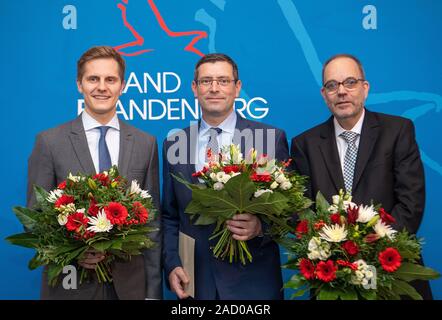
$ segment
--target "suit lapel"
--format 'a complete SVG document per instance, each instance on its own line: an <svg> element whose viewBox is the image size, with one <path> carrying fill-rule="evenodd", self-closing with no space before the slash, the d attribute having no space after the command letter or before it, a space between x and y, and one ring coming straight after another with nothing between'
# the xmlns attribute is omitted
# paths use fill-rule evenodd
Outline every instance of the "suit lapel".
<svg viewBox="0 0 442 320"><path fill-rule="evenodd" d="M375 116L372 112L365 110L365 116L362 128L358 151L357 159L355 169L353 183L353 190L355 191L360 180L364 170L367 164L369 159L379 135L379 123Z"/></svg>
<svg viewBox="0 0 442 320"><path fill-rule="evenodd" d="M130 164L134 140L130 127L123 122L119 118L120 132L120 144L118 162L118 168L120 175L124 176L128 176L129 172L129 164Z"/></svg>
<svg viewBox="0 0 442 320"><path fill-rule="evenodd" d="M331 117L324 127L320 134L321 138L321 141L319 146L324 163L325 163L330 176L337 191L340 189L345 189L343 176L337 148L335 135L333 121L333 117Z"/></svg>
<svg viewBox="0 0 442 320"><path fill-rule="evenodd" d="M71 141L76 155L78 159L82 169L84 173L89 174L95 173L95 168L90 152L81 118L79 115L72 123L71 131L69 135Z"/></svg>

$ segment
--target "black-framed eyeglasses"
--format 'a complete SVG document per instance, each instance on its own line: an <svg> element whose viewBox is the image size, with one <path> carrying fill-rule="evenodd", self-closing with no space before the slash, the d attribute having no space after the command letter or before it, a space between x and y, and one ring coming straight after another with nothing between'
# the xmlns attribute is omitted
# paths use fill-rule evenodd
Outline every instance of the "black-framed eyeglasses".
<svg viewBox="0 0 442 320"><path fill-rule="evenodd" d="M364 79L358 79L351 77L349 77L344 80L345 81L339 82L335 80L331 80L327 82L323 85L324 88L327 93L334 93L338 90L340 85L342 84L346 89L351 90L355 89L359 81L367 81Z"/></svg>
<svg viewBox="0 0 442 320"><path fill-rule="evenodd" d="M235 79L222 78L216 79L206 78L202 78L204 79L200 79L196 80L197 85L201 87L207 88L213 85L214 80L219 86L226 87L230 85L231 82L236 83L237 80Z"/></svg>

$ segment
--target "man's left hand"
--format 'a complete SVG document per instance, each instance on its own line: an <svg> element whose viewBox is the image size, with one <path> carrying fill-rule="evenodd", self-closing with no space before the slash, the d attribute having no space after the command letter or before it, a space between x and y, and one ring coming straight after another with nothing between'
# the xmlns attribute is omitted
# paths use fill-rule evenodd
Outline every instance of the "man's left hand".
<svg viewBox="0 0 442 320"><path fill-rule="evenodd" d="M257 236L262 234L262 227L261 222L257 216L246 213L241 214L237 214L230 220L226 221L227 228L231 231L233 235L232 234L233 239L237 240L246 241L254 238Z"/></svg>

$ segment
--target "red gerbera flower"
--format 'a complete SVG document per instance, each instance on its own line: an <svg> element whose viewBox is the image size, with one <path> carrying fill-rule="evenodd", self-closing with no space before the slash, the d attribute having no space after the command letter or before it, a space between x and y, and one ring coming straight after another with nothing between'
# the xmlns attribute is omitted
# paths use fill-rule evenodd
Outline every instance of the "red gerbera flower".
<svg viewBox="0 0 442 320"><path fill-rule="evenodd" d="M63 190L66 188L66 181L62 181L58 186L57 188Z"/></svg>
<svg viewBox="0 0 442 320"><path fill-rule="evenodd" d="M296 228L296 234L298 239L302 237L303 234L307 234L308 232L308 221L306 220L301 220L298 224Z"/></svg>
<svg viewBox="0 0 442 320"><path fill-rule="evenodd" d="M350 240L348 240L342 244L342 246L346 252L350 255L356 255L359 251L359 249L356 243Z"/></svg>
<svg viewBox="0 0 442 320"><path fill-rule="evenodd" d="M352 263L348 261L340 260L336 260L337 264L344 267L348 267L355 271L359 268L358 267L356 263Z"/></svg>
<svg viewBox="0 0 442 320"><path fill-rule="evenodd" d="M128 215L128 211L127 210L124 206L119 203L115 202L110 202L104 209L107 217L110 221L112 224L123 225Z"/></svg>
<svg viewBox="0 0 442 320"><path fill-rule="evenodd" d="M300 262L299 269L300 267L300 271L304 277L308 280L314 279L315 277L315 269L313 264L310 260L303 258Z"/></svg>
<svg viewBox="0 0 442 320"><path fill-rule="evenodd" d="M142 224L146 223L146 222L148 218L148 212L146 209L140 202L137 201L133 203L133 211L136 216L140 222Z"/></svg>
<svg viewBox="0 0 442 320"><path fill-rule="evenodd" d="M57 207L57 208L63 205L68 205L66 204L74 203L74 197L63 194L60 198L57 199L55 203L55 207Z"/></svg>
<svg viewBox="0 0 442 320"><path fill-rule="evenodd" d="M395 221L396 221L394 217L386 212L383 208L380 208L379 210L379 214L381 219L384 223L389 225L395 223Z"/></svg>
<svg viewBox="0 0 442 320"><path fill-rule="evenodd" d="M402 260L400 253L394 248L390 247L384 250L385 251L380 252L378 257L382 267L385 271L389 272L393 272L397 270L401 265L401 258Z"/></svg>
<svg viewBox="0 0 442 320"><path fill-rule="evenodd" d="M98 205L97 207L96 205L96 201L92 198L90 201L90 206L88 210L88 213L93 216L97 216L99 209Z"/></svg>
<svg viewBox="0 0 442 320"><path fill-rule="evenodd" d="M341 224L341 217L339 213L335 213L335 214L330 215L330 219L333 224Z"/></svg>
<svg viewBox="0 0 442 320"><path fill-rule="evenodd" d="M327 262L322 261L318 263L317 267L316 268L316 274L317 278L325 282L330 282L336 279L336 274L337 268L332 260L327 260Z"/></svg>
<svg viewBox="0 0 442 320"><path fill-rule="evenodd" d="M82 228L81 229L82 225L85 230L86 227L88 222L88 218L82 213L80 212L76 212L68 216L66 226L67 230L72 231L74 231L78 233L80 232Z"/></svg>

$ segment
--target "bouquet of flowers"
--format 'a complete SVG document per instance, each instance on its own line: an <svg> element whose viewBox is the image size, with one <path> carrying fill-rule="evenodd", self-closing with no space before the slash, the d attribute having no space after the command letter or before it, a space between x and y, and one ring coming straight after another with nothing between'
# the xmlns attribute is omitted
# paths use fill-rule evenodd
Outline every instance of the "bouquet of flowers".
<svg viewBox="0 0 442 320"><path fill-rule="evenodd" d="M351 197L341 191L339 195L333 196L333 205L329 204L319 192L316 199L316 214L308 209L300 215L300 222L296 225L295 237L288 237L280 242L289 251L290 259L283 267L300 271L286 283L284 287L295 289L294 297L303 295L307 290L312 290L318 300L354 300L358 299L379 300L400 299L400 296L408 296L414 299L423 299L408 282L415 280L427 280L439 277L438 273L417 263L420 257L422 242L405 230L398 232L390 226L396 220L378 205L357 205L351 202Z"/></svg>
<svg viewBox="0 0 442 320"><path fill-rule="evenodd" d="M132 181L128 187L126 179L120 176L115 165L109 171L90 176L79 174L75 177L71 174L54 190L48 192L38 186L34 187L38 206L34 209L16 206L13 210L27 232L10 236L6 239L12 244L36 249L36 255L28 262L31 270L44 265L48 265L48 280L51 285L55 285L58 277L64 267L79 260L88 249L92 248L98 251L106 253L106 258L98 264L95 271L99 282L108 282L112 281L110 264L114 259L119 258L127 260L133 255L141 254L140 250L153 247L155 243L146 235L156 229L147 225L154 217L155 212L152 199L148 192L141 189L137 181ZM88 270L81 268L80 283L88 274Z"/></svg>
<svg viewBox="0 0 442 320"><path fill-rule="evenodd" d="M305 178L295 173L286 171L290 161L278 163L275 159L270 159L265 155L257 156L257 152L252 149L247 159L243 158L238 145L224 146L219 154L213 154L208 150L208 162L201 171L196 172L192 175L199 178L202 184L192 184L181 177L173 176L179 181L188 186L192 191L192 200L184 211L191 215L197 225L217 224L210 240L219 237L217 244L213 249L214 256L224 260L228 255L230 263L240 260L242 264L246 264L246 259L252 263L252 257L246 241L235 240L225 224L227 220L231 219L235 214L246 213L257 215L265 225L266 234L276 238L283 236L291 229L288 223L294 213L303 210L311 205L311 201L303 196L305 189L304 184Z"/></svg>

